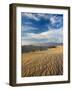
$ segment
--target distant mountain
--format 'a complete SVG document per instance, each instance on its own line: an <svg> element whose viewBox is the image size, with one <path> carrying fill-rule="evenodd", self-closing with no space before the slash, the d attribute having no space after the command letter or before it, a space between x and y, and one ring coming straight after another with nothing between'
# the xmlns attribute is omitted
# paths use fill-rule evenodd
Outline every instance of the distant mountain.
<svg viewBox="0 0 72 90"><path fill-rule="evenodd" d="M53 46L63 45L63 43L54 43L50 42L48 43L43 43L33 44L33 46L50 46L48 47Z"/></svg>

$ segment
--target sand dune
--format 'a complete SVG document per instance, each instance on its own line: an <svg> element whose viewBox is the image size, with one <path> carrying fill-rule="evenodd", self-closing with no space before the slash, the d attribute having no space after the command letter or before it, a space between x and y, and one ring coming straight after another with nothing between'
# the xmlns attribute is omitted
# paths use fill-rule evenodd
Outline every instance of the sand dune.
<svg viewBox="0 0 72 90"><path fill-rule="evenodd" d="M22 72L22 74L21 72L22 77L26 77L37 76L42 76L57 75L62 75L63 73L63 47L61 46L59 46L55 48L51 48L47 50L39 51L31 52L22 54L22 62L21 60L22 64L22 69L21 67Z"/></svg>

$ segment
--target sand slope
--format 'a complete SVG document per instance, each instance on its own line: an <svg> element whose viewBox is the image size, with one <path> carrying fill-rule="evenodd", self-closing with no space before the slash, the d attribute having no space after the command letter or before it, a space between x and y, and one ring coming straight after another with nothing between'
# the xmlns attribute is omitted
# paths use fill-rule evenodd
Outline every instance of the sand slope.
<svg viewBox="0 0 72 90"><path fill-rule="evenodd" d="M22 54L22 69L21 67L22 70L22 74L21 72L22 77L38 76L42 76L55 75L62 75L63 73L63 47L61 46L59 46L55 48L51 48L47 50L42 51L38 51L26 53Z"/></svg>

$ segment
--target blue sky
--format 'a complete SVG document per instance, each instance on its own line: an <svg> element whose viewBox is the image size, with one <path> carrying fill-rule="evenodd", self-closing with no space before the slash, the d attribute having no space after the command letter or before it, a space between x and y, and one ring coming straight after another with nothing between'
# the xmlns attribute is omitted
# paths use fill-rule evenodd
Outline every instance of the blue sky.
<svg viewBox="0 0 72 90"><path fill-rule="evenodd" d="M22 45L26 45L40 43L50 43L48 42L62 43L63 41L63 15L61 14L52 14L46 13L48 14L42 13L31 13L21 12L21 33L22 41Z"/></svg>

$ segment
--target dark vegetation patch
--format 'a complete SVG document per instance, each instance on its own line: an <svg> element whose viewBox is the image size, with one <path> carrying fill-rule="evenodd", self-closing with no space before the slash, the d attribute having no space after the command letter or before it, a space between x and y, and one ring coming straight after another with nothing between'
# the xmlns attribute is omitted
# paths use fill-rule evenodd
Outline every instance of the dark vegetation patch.
<svg viewBox="0 0 72 90"><path fill-rule="evenodd" d="M22 53L32 52L39 51L48 50L48 48L56 48L56 46L38 46L28 45L23 45L25 46L22 46L21 50L22 48L21 52L22 50Z"/></svg>

